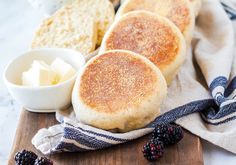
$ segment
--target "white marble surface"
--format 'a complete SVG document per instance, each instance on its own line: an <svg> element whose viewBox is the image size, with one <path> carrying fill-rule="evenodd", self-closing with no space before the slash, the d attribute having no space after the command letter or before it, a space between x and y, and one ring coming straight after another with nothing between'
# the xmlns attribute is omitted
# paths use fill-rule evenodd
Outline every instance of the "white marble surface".
<svg viewBox="0 0 236 165"><path fill-rule="evenodd" d="M20 112L20 108L15 108L12 106L14 103L11 98L8 94L5 86L2 79L2 74L5 67L8 62L13 58L19 55L28 49L31 40L35 29L41 20L45 16L41 12L36 10L31 7L27 0L0 0L0 23L1 21L0 32L0 72L1 76L0 81L0 164L6 164L13 140ZM229 165L236 165L236 155L235 155L224 150L205 141L201 141L203 142L204 156L204 163L207 165L222 165L223 163Z"/></svg>
<svg viewBox="0 0 236 165"><path fill-rule="evenodd" d="M40 21L43 17L43 14L39 12L34 10L26 0L0 0L0 20L1 24L0 29L0 82L0 164L6 164L6 161L11 148L20 112L19 113L20 109L15 109L12 107L13 103L10 96L8 95L2 79L2 74L5 67L10 60L23 52L27 50L33 34Z"/></svg>

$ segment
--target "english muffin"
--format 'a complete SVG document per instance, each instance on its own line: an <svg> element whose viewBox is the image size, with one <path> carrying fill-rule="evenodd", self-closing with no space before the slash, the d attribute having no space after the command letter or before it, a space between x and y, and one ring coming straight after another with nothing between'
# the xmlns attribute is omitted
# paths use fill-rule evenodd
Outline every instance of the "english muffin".
<svg viewBox="0 0 236 165"><path fill-rule="evenodd" d="M186 40L187 44L191 44L192 35L194 27L195 19L194 13L191 5L189 1L190 0L125 0L121 6L117 13L117 18L118 18L122 15L128 12L138 10L144 10L152 12L168 18L169 19L178 27L183 34Z"/></svg>
<svg viewBox="0 0 236 165"><path fill-rule="evenodd" d="M128 13L124 15L118 20L113 24L104 37L104 39L101 46L100 53L109 50L119 49L124 50L129 50L142 55L146 57L156 65L162 72L168 84L170 84L184 60L186 55L186 44L183 36L178 28L170 21L166 18L147 11L134 11Z"/></svg>
<svg viewBox="0 0 236 165"><path fill-rule="evenodd" d="M72 103L78 120L84 123L91 125L95 127L107 130L115 130L119 132L124 132L140 128L145 126L156 118L160 113L160 106L167 93L167 87L165 79L158 68L146 58L133 52L121 50L111 50L90 59L78 76L73 90L72 99Z"/></svg>
<svg viewBox="0 0 236 165"><path fill-rule="evenodd" d="M113 22L115 13L113 3L108 0L77 0L71 5L76 6L74 5L78 6L78 11L83 12L85 15L86 16L94 18L98 26L98 37L97 46L99 46L100 45L102 40L105 33ZM87 21L85 17L85 19L83 18L84 21Z"/></svg>
<svg viewBox="0 0 236 165"><path fill-rule="evenodd" d="M69 48L74 49L80 52L85 55L95 50L96 45L97 41L97 25L95 20L91 17L87 17L84 22L85 17L83 13L79 12L77 6L67 5L59 10L52 16L44 20L36 32L31 45L31 48L41 48L45 47L50 48Z"/></svg>
<svg viewBox="0 0 236 165"><path fill-rule="evenodd" d="M77 0L72 3L66 5L60 9L52 16L43 21L43 22L37 31L35 36L32 42L32 48L49 47L59 47L72 48L77 50L86 55L91 52L95 50L96 46L101 45L100 44L105 33L113 21L114 17L114 8L112 4L109 0Z"/></svg>

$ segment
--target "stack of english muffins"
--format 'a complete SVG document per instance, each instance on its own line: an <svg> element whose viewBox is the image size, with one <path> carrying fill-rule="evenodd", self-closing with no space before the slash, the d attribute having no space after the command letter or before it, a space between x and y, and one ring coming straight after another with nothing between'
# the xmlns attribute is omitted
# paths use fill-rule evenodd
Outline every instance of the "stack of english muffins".
<svg viewBox="0 0 236 165"><path fill-rule="evenodd" d="M167 86L170 85L177 74L186 57L186 50L190 45L196 17L201 5L201 0L124 0L115 16L114 9L110 0L76 0L72 4L68 4L59 10L51 17L44 21L37 32L32 44L32 48L45 47L65 47L75 49L81 52L86 56L99 47L99 53L95 57L91 58L80 72L77 79L73 90L72 101L76 116L79 121L102 129L120 132L125 132L144 127L156 118L160 113L160 107L167 94Z"/></svg>

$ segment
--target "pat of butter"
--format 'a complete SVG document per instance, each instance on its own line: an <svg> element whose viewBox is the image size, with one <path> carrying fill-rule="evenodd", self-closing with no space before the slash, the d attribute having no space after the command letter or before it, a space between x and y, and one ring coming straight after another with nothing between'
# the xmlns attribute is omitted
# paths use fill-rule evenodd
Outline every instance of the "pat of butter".
<svg viewBox="0 0 236 165"><path fill-rule="evenodd" d="M59 82L63 82L69 79L75 75L76 73L75 69L72 66L61 59L59 58L57 58L52 62L51 67L56 73L57 75L57 79L59 79Z"/></svg>
<svg viewBox="0 0 236 165"><path fill-rule="evenodd" d="M46 62L34 60L32 65L30 69L27 71L23 72L22 77L22 84L28 86L43 86L52 85L57 83L56 80L56 74L50 67L50 66L45 63Z"/></svg>

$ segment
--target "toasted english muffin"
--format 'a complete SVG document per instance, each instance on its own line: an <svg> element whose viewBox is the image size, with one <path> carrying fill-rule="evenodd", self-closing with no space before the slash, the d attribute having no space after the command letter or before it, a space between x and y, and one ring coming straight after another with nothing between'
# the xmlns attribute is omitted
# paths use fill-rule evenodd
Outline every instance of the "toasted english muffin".
<svg viewBox="0 0 236 165"><path fill-rule="evenodd" d="M90 59L78 76L73 90L72 99L72 103L78 120L82 122L93 126L99 128L107 130L116 130L120 132L124 132L140 128L145 126L156 118L160 113L160 106L167 93L166 81L158 68L146 58L133 52L121 50L112 50L114 51L109 51L94 57Z"/></svg>
<svg viewBox="0 0 236 165"><path fill-rule="evenodd" d="M188 45L191 43L192 35L194 27L195 22L195 18L193 10L189 0L125 0L122 4L117 13L116 19L117 18L118 18L124 14L129 12L131 11L140 10L144 10L152 12L168 18L169 19L178 27L183 34L185 38Z"/></svg>
<svg viewBox="0 0 236 165"><path fill-rule="evenodd" d="M129 50L142 55L146 57L156 65L162 72L166 80L168 85L171 83L177 72L184 60L186 55L186 44L183 36L177 27L170 21L166 18L147 11L134 11L128 13L124 15L118 20L113 24L106 34L103 41L100 49L100 53L110 50L118 49L125 50Z"/></svg>
<svg viewBox="0 0 236 165"><path fill-rule="evenodd" d="M66 6L57 11L54 15L44 20L43 21L39 28L36 32L31 45L31 48L39 48L46 47L51 48L55 47L70 48L74 49L80 52L85 55L95 50L96 45L97 41L97 25L95 20L91 17L86 18L83 13L78 10L78 6L66 5ZM87 21L84 21L85 17Z"/></svg>

